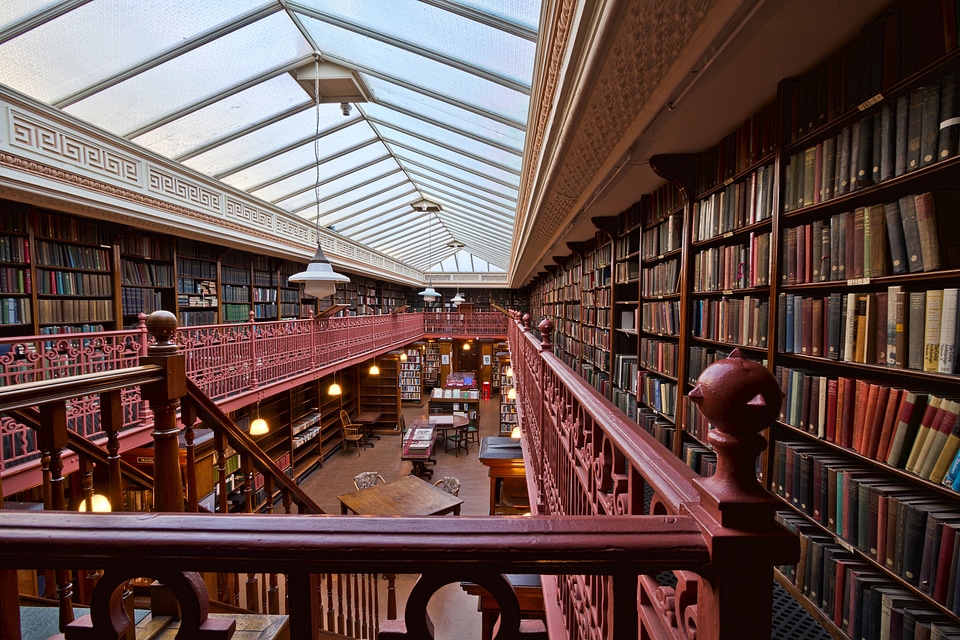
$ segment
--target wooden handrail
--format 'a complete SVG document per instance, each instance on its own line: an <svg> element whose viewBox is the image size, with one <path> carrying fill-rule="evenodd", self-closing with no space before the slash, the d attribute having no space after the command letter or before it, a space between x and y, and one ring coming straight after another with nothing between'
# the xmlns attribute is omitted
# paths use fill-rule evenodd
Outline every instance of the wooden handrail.
<svg viewBox="0 0 960 640"><path fill-rule="evenodd" d="M240 429L192 380L186 379L187 396L196 408L197 414L207 427L222 430L232 447L243 455L250 456L256 469L270 477L284 490L288 491L291 497L300 509L301 513L321 514L325 513L296 482L287 476L247 433Z"/></svg>
<svg viewBox="0 0 960 640"><path fill-rule="evenodd" d="M144 365L46 380L36 381L0 387L0 413L27 407L67 400L81 396L97 394L139 385L159 382L164 379L162 367L155 365Z"/></svg>
<svg viewBox="0 0 960 640"><path fill-rule="evenodd" d="M97 445L86 438L72 431L67 431L67 448L73 451L84 455L105 467L109 465L107 453ZM153 478L138 467L120 458L119 463L124 476L135 484L143 488L153 488ZM35 430L40 429L40 419L39 412L34 409L19 409L10 411L10 415L23 424Z"/></svg>

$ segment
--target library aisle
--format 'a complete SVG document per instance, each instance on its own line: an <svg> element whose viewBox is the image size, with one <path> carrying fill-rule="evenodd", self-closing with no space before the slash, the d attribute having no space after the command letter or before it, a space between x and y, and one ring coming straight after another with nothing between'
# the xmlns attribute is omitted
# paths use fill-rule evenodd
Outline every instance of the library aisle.
<svg viewBox="0 0 960 640"><path fill-rule="evenodd" d="M346 453L338 452L325 461L323 467L314 472L300 485L326 513L340 514L340 505L336 496L354 490L353 477L363 471L376 471L388 482L409 474L413 463L400 461L400 435L385 434L359 455L351 448ZM488 469L478 460L479 446L470 442L469 454L456 456L444 453L442 446L435 455L433 482L448 475L457 477L461 482L460 496L464 501L461 507L461 515L487 515L489 506L489 486ZM466 594L456 583L444 587L432 598L428 611L435 626L437 638L455 638L459 640L479 640L481 636L481 617L477 607L477 597ZM480 437L500 435L499 395L494 394L491 400L480 400ZM398 576L397 593L401 616L403 603L414 583L415 576ZM427 414L427 406L403 405L403 412L407 424ZM385 620L386 604L386 589L381 589L381 617Z"/></svg>

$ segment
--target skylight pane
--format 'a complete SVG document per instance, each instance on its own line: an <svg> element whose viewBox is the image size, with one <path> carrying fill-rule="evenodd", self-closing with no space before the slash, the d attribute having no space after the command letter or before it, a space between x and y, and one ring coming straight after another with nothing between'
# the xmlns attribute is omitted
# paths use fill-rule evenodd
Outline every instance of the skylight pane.
<svg viewBox="0 0 960 640"><path fill-rule="evenodd" d="M51 22L30 30L0 46L0 82L43 101L54 102L126 69L139 64L220 24L228 24L254 7L264 5L263 0L224 0L205 2L190 0L167 0L132 9L128 0L98 0L76 8ZM13 9L3 0L2 16L19 13L21 8ZM22 3L22 8L39 7L41 3ZM173 92L175 86L161 88Z"/></svg>
<svg viewBox="0 0 960 640"><path fill-rule="evenodd" d="M56 0L4 0L0 5L0 28L6 27L8 23L17 21L46 8L60 3Z"/></svg>
<svg viewBox="0 0 960 640"><path fill-rule="evenodd" d="M540 2L533 0L455 0L455 4L459 4L503 19L509 22L517 24L535 32L538 28L540 9Z"/></svg>
<svg viewBox="0 0 960 640"><path fill-rule="evenodd" d="M395 146L395 153L403 166L413 172L436 174L438 180L455 182L460 181L469 183L482 190L495 193L508 200L515 201L519 195L516 187L511 187L467 171L455 166L441 162L410 150Z"/></svg>
<svg viewBox="0 0 960 640"><path fill-rule="evenodd" d="M488 164L476 159L458 155L454 156L448 150L440 149L429 144L417 141L415 146L409 139L406 144L391 144L402 142L399 140L384 140L399 158L411 158L427 166L433 166L446 173L453 173L458 167L469 170L465 175L473 175L477 174L495 179L508 184L519 186L519 175Z"/></svg>
<svg viewBox="0 0 960 640"><path fill-rule="evenodd" d="M211 149L184 162L188 166L211 175L223 174L234 168L242 166L301 141L315 136L317 115L315 106L307 109ZM337 105L321 105L320 130L323 137L325 131L336 125L343 125L345 120ZM324 138L321 138L321 159L325 148ZM358 121L358 117L354 115L353 120Z"/></svg>
<svg viewBox="0 0 960 640"><path fill-rule="evenodd" d="M320 7L323 12L407 43L509 78L516 82L529 86L533 71L535 43L484 24L415 0L394 0L378 3L373 8L367 3L359 3L354 0L337 0L332 2L305 2L306 6Z"/></svg>
<svg viewBox="0 0 960 640"><path fill-rule="evenodd" d="M528 108L528 97L521 93L444 64L352 32L305 17L303 22L314 41L320 43L322 50L331 52L344 61L397 77L409 83L443 95L448 95L518 122L525 122Z"/></svg>
<svg viewBox="0 0 960 640"><path fill-rule="evenodd" d="M377 97L377 102L387 108L396 108L421 115L426 119L453 126L464 131L487 138L522 151L524 140L524 130L483 116L431 97L371 76L366 78L366 82Z"/></svg>
<svg viewBox="0 0 960 640"><path fill-rule="evenodd" d="M514 211L516 204L515 200L504 198L476 188L472 185L464 182L449 181L415 168L411 168L406 171L415 183L427 184L450 192L473 196L491 206L498 207L510 212Z"/></svg>
<svg viewBox="0 0 960 640"><path fill-rule="evenodd" d="M368 206L380 202L385 202L393 198L401 197L401 194L409 194L410 188L409 183L403 175L398 173L386 177L372 184L366 185L350 193L331 199L323 199L321 207L323 212L322 225L329 226L349 217L349 208L361 203Z"/></svg>
<svg viewBox="0 0 960 640"><path fill-rule="evenodd" d="M494 162L509 166L519 166L522 160L521 153L512 152L491 145L485 142L453 132L433 124L373 105L370 105L364 109L367 116L375 121L374 126L379 129L386 125L395 130L401 130L411 135L423 139L441 141L446 145L470 154L487 158Z"/></svg>
<svg viewBox="0 0 960 640"><path fill-rule="evenodd" d="M386 207L391 211L409 208L409 203L419 199L422 197L409 182L391 188L381 193L377 193L362 201L348 204L339 208L335 211L326 211L322 224L329 226L340 223L342 221L347 221L357 215L362 215L371 210Z"/></svg>
<svg viewBox="0 0 960 640"><path fill-rule="evenodd" d="M168 157L180 157L224 137L244 130L252 125L265 121L297 107L314 103L287 73L276 77L233 95L151 131L132 139L136 143ZM220 170L212 168L212 173Z"/></svg>
<svg viewBox="0 0 960 640"><path fill-rule="evenodd" d="M350 171L352 167L360 166L385 157L390 157L385 148L378 140L372 143L321 164L321 180L345 171ZM251 191L251 195L270 202L274 202L288 197L292 194L307 189L313 189L316 179L316 172L312 166L307 169L257 190Z"/></svg>
<svg viewBox="0 0 960 640"><path fill-rule="evenodd" d="M459 148L455 145L448 145L445 140L441 142L415 137L407 132L382 125L377 125L377 130L381 137L389 142L396 142L408 148L421 149L426 153L441 158L448 159L455 164L463 164L463 161L471 158L477 161L484 161L485 170L497 169L519 173L522 158L495 150L491 150L487 153L478 153L478 145L472 145L470 149Z"/></svg>
<svg viewBox="0 0 960 640"><path fill-rule="evenodd" d="M361 185L387 176L391 174L400 173L400 169L394 159L390 158L364 168L349 172L334 181L323 181L320 187L320 196L322 200L326 200L334 194L344 193L357 188ZM312 186L309 190L292 196L288 199L276 202L280 207L295 209L299 207L295 204L305 196L315 200L315 192ZM340 166L341 170L346 167Z"/></svg>
<svg viewBox="0 0 960 640"><path fill-rule="evenodd" d="M179 111L201 100L213 97L225 90L280 66L308 56L312 51L285 13L280 12L270 16L173 59L71 106L66 110L73 115L120 135L143 126L165 115ZM117 13L137 13L128 10Z"/></svg>
<svg viewBox="0 0 960 640"><path fill-rule="evenodd" d="M312 140L290 150L265 160L255 165L227 176L222 180L235 187L245 190L255 188L273 179L287 175L297 170L312 167L315 163L315 151ZM320 148L321 161L326 165L325 159L334 158L346 150L365 142L375 140L375 135L365 122L359 121L354 125L334 132L321 139ZM327 175L332 175L337 171L336 166L330 166ZM324 176L321 168L321 180Z"/></svg>

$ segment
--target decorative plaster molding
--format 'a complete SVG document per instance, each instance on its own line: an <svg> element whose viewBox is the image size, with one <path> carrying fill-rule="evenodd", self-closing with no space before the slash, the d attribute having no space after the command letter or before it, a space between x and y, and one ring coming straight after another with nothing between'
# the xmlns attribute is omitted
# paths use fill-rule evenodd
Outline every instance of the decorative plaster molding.
<svg viewBox="0 0 960 640"><path fill-rule="evenodd" d="M0 167L89 192L88 198L64 191L60 202L40 190L30 192L29 201L43 200L51 208L63 208L63 202L69 202L68 209L73 213L166 232L179 229L176 217L211 228L223 229L225 236L241 241L245 238L261 240L260 245L288 247L299 252L305 263L312 256L319 241L331 261L360 272L417 286L427 281L424 273L324 229L320 232L310 223L187 169L151 156L125 140L112 138L111 134L84 135L82 128L65 114L30 100L7 88L0 88L0 106L6 115L6 135L0 135ZM106 198L137 205L124 212L122 203L115 211L93 207L88 202ZM146 218L141 213L146 208L170 220L168 224ZM14 183L4 186L8 194L28 192ZM201 229L190 232L195 237L204 234Z"/></svg>

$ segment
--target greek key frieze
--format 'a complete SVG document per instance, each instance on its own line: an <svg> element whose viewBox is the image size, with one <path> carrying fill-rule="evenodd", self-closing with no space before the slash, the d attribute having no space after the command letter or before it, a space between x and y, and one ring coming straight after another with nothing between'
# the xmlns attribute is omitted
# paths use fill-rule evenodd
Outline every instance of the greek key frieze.
<svg viewBox="0 0 960 640"><path fill-rule="evenodd" d="M210 212L218 214L222 213L223 194L204 188L200 185L166 172L161 171L155 167L149 167L148 186L150 190L169 197L173 197L204 209Z"/></svg>
<svg viewBox="0 0 960 640"><path fill-rule="evenodd" d="M60 162L67 162L76 166L134 185L140 184L141 163L130 157L57 129L28 117L12 109L10 113L11 127L11 144L29 150Z"/></svg>
<svg viewBox="0 0 960 640"><path fill-rule="evenodd" d="M227 197L226 204L226 214L228 218L240 219L262 228L269 229L273 229L273 215L267 212L239 201Z"/></svg>

